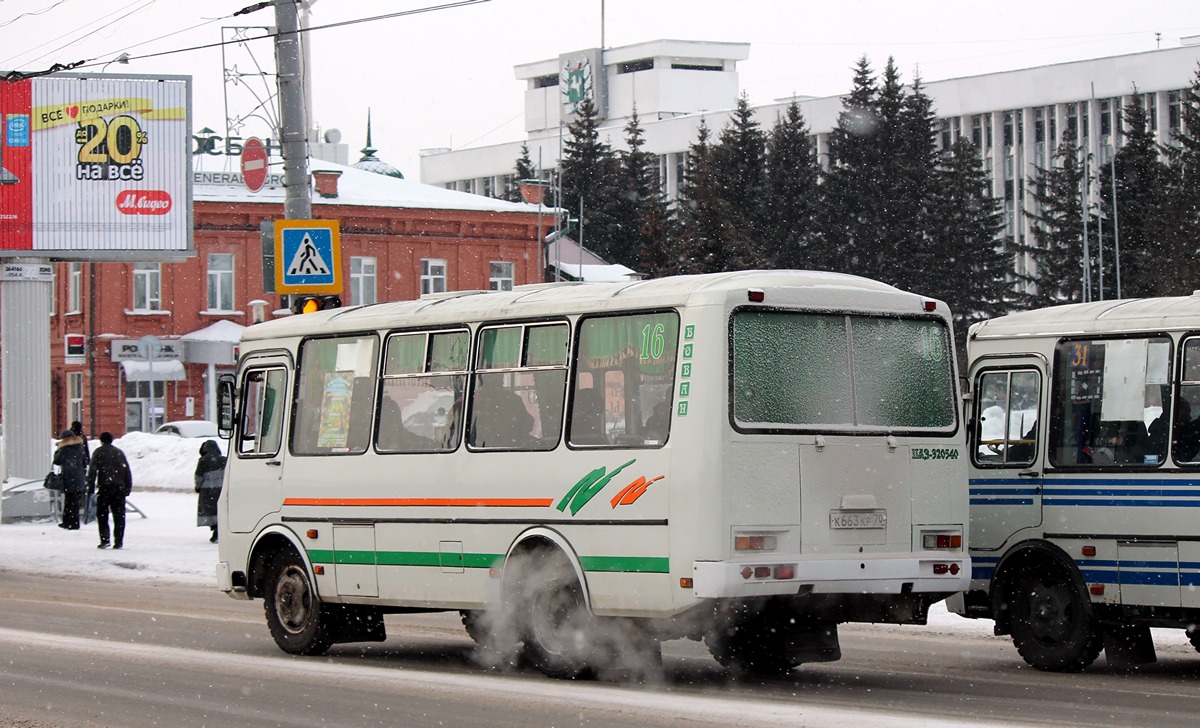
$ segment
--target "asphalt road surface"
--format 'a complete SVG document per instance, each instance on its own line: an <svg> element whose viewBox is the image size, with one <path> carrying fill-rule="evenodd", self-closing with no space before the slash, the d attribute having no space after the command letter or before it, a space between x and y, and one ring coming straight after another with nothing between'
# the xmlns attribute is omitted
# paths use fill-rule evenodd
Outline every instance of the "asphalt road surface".
<svg viewBox="0 0 1200 728"><path fill-rule="evenodd" d="M1078 676L1044 673L1025 666L1007 640L969 632L842 625L842 661L801 666L785 676L765 680L737 678L725 672L698 642L676 641L665 644L662 668L640 677L618 670L587 681L554 681L528 668L503 671L482 666L455 613L387 617L389 640L378 644L334 646L326 657L307 658L284 655L270 639L259 602L236 601L213 589L179 585L137 585L30 576L0 570L0 726L53 727L420 726L747 726L1046 725L1079 726L1195 726L1200 718L1200 658L1180 632L1158 632L1159 663L1137 669L1111 670L1103 661Z"/></svg>

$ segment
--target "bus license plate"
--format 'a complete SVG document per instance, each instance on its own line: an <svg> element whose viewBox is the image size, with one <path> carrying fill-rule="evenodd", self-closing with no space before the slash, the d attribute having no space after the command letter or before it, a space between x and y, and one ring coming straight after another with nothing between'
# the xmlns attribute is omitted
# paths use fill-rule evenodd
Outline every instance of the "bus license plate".
<svg viewBox="0 0 1200 728"><path fill-rule="evenodd" d="M886 528L886 510L831 510L829 516L830 529L881 529Z"/></svg>

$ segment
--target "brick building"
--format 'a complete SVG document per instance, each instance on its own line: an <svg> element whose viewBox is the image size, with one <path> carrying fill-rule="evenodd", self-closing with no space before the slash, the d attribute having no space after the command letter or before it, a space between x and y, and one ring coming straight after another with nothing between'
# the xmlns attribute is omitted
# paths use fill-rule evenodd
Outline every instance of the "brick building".
<svg viewBox="0 0 1200 728"><path fill-rule="evenodd" d="M78 418L88 433L148 430L166 420L212 418L213 379L235 367L237 335L242 326L289 313L286 297L273 293L274 247L265 244L259 227L283 216L282 175L270 174L265 188L253 194L243 186L236 158L200 153L194 156L194 256L175 263L57 263L51 310L52 420L56 429ZM313 159L313 218L340 221L343 306L415 298L426 292L467 289L505 289L542 280L544 265L538 243L539 225L548 232L554 219L547 213L539 220L538 207L495 200ZM150 360L138 341L150 335L158 340L158 357Z"/></svg>

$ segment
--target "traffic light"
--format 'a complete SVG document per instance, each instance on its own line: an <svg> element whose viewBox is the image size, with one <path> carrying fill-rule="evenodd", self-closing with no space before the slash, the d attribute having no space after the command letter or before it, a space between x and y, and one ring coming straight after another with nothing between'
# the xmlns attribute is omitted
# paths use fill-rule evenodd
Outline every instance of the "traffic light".
<svg viewBox="0 0 1200 728"><path fill-rule="evenodd" d="M301 314L341 307L341 298L336 295L295 295L291 301L291 311L295 314Z"/></svg>

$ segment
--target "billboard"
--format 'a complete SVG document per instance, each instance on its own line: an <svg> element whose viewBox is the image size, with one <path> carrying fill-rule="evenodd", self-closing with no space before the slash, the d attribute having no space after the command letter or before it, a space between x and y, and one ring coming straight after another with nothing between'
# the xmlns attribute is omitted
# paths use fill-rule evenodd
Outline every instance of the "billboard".
<svg viewBox="0 0 1200 728"><path fill-rule="evenodd" d="M190 77L62 74L0 83L0 256L42 257L63 260L160 260L185 258L192 252L192 213L190 109Z"/></svg>

